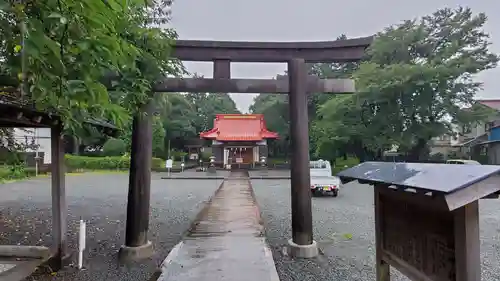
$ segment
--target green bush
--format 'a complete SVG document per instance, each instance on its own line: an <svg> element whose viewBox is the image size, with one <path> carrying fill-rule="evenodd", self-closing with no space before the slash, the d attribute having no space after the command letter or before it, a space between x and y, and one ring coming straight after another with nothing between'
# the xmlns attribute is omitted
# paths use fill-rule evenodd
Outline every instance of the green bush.
<svg viewBox="0 0 500 281"><path fill-rule="evenodd" d="M281 165L286 164L291 162L287 159L283 158L270 158L266 160L269 165Z"/></svg>
<svg viewBox="0 0 500 281"><path fill-rule="evenodd" d="M186 152L182 151L172 151L171 154L173 160L176 161L187 160L186 158L187 154Z"/></svg>
<svg viewBox="0 0 500 281"><path fill-rule="evenodd" d="M333 171L332 171L334 175L343 170L350 168L359 164L360 162L358 158L349 156L345 159L344 157L340 157L335 160L334 164Z"/></svg>
<svg viewBox="0 0 500 281"><path fill-rule="evenodd" d="M130 156L98 157L65 155L65 163L68 172L86 170L127 170L130 166ZM16 165L6 165L0 166L0 181L22 179L33 176L35 176L36 172L34 167L26 167L20 163ZM152 169L157 171L164 169L164 160L159 158L152 158ZM38 174L46 173L48 170L39 170Z"/></svg>
<svg viewBox="0 0 500 281"><path fill-rule="evenodd" d="M210 156L211 158L212 154L211 152L210 152L205 151L201 152L201 159L205 162L211 161L210 160Z"/></svg>
<svg viewBox="0 0 500 281"><path fill-rule="evenodd" d="M0 180L7 180L22 179L28 177L30 174L28 170L26 170L24 165L22 164L18 164L14 165L8 165L0 166Z"/></svg>
<svg viewBox="0 0 500 281"><path fill-rule="evenodd" d="M69 171L74 170L127 170L130 166L130 156L118 156L96 157L81 156L69 155L65 155L65 162L66 166ZM164 160L157 158L152 158L152 168L160 168L164 166Z"/></svg>
<svg viewBox="0 0 500 281"><path fill-rule="evenodd" d="M103 153L102 151L103 156L121 156L125 154L126 150L126 145L124 141L120 139L112 138L111 138L107 140L103 146Z"/></svg>
<svg viewBox="0 0 500 281"><path fill-rule="evenodd" d="M152 169L157 169L166 167L165 166L165 160L164 160L160 158L152 158Z"/></svg>

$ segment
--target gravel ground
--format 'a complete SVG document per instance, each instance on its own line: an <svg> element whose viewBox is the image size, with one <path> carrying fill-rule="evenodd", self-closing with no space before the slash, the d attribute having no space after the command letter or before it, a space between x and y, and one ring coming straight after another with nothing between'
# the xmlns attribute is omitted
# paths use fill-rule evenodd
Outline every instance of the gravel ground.
<svg viewBox="0 0 500 281"><path fill-rule="evenodd" d="M156 249L155 256L139 264L134 264L124 267L117 264L117 253L124 240L128 178L128 174L85 174L81 175L68 176L66 181L67 191L69 242L70 248L75 249L77 245L77 230L79 219L82 218L87 221L87 244L86 257L83 272L72 268L68 268L58 273L55 277L49 276L42 280L79 280L106 281L147 280L167 255L171 248L177 244L204 202L211 196L220 184L221 180L162 180L160 174L154 174L151 187L151 214L149 236ZM0 185L0 244L39 245L47 246L51 244L51 213L50 178L39 178L22 182Z"/></svg>
<svg viewBox="0 0 500 281"><path fill-rule="evenodd" d="M315 239L324 255L312 260L293 260L284 255L283 247L291 236L290 205L290 180L252 180L252 184L266 224L266 235L270 244L281 281L307 281L348 280L370 281L375 280L374 263L375 250L374 243L373 189L369 186L356 183L348 183L337 198L327 197L313 197L313 218ZM487 281L500 280L500 270L498 263L500 256L500 209L498 200L482 200L480 204L481 226L482 279ZM392 276L394 281L405 281L410 280L394 270Z"/></svg>

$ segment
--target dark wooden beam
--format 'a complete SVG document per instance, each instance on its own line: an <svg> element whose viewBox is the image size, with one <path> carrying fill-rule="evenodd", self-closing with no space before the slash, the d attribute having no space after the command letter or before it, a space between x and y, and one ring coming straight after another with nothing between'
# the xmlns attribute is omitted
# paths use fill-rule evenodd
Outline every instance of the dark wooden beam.
<svg viewBox="0 0 500 281"><path fill-rule="evenodd" d="M213 78L218 79L230 79L231 77L231 62L228 60L215 60L213 64ZM222 93L224 92L219 92Z"/></svg>
<svg viewBox="0 0 500 281"><path fill-rule="evenodd" d="M131 154L129 180L129 188L127 202L127 214L125 240L125 245L121 247L119 254L120 261L125 262L142 259L151 256L153 252L152 244L148 240L149 217L150 211L151 162L152 156L152 144L153 104L149 103L142 107L140 111L134 116L132 126Z"/></svg>
<svg viewBox="0 0 500 281"><path fill-rule="evenodd" d="M67 209L65 187L64 149L62 127L60 126L56 126L51 129L51 176L52 186L51 190L52 202L52 233L54 241L53 242L53 255L51 259L51 264L56 267L55 270L58 270L64 266L64 261L68 258L67 235Z"/></svg>
<svg viewBox="0 0 500 281"><path fill-rule="evenodd" d="M132 129L131 152L131 158L129 180L129 188L127 212L126 237L125 245L129 247L136 247L144 245L148 242L147 237L147 232L149 224L149 211L151 172L152 146L152 124L151 105L146 105L143 110L136 114L133 119Z"/></svg>
<svg viewBox="0 0 500 281"><path fill-rule="evenodd" d="M307 97L307 67L303 59L295 59L288 62L288 67L290 90L289 100L291 148L292 153L291 166L291 196L292 232L293 242L299 245L311 245L313 242L313 231L311 197L310 185L309 156L308 110Z"/></svg>
<svg viewBox="0 0 500 281"><path fill-rule="evenodd" d="M454 220L455 255L456 269L456 280L467 281L481 280L480 232L479 227L480 222L479 217L479 201L477 200L458 209L453 212Z"/></svg>
<svg viewBox="0 0 500 281"><path fill-rule="evenodd" d="M373 37L364 37L355 39L315 42L243 42L221 41L177 40L174 46L172 56L183 61L204 61L227 60L234 62L286 62L294 58L302 58L307 62L311 63L318 62L342 62L359 61L364 55L365 49L373 42Z"/></svg>
<svg viewBox="0 0 500 281"><path fill-rule="evenodd" d="M376 281L390 281L390 266L387 261L383 260L383 239L382 234L384 219L382 211L383 205L382 207L383 202L380 197L381 197L381 190L384 189L383 184L377 184L374 189L374 199L375 221L375 242L376 250L375 261L376 261L375 265Z"/></svg>
<svg viewBox="0 0 500 281"><path fill-rule="evenodd" d="M198 78L165 78L153 87L155 92L201 92L224 93L271 93L286 94L290 91L288 80L284 79L272 80L274 79L220 79ZM350 79L319 79L316 77L310 76L307 82L306 89L308 93L351 93L355 92L354 81Z"/></svg>

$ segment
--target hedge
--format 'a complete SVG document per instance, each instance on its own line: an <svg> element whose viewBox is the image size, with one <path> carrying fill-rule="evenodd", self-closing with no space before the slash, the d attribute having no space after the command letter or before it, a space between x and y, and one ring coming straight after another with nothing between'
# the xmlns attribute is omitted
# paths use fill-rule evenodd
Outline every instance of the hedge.
<svg viewBox="0 0 500 281"><path fill-rule="evenodd" d="M335 175L339 172L348 168L350 168L359 164L360 162L358 158L349 156L345 159L344 157L340 157L335 160L335 165L334 165L332 173Z"/></svg>
<svg viewBox="0 0 500 281"><path fill-rule="evenodd" d="M117 156L97 157L81 156L69 155L65 155L65 162L66 166L69 171L76 170L127 170L130 166L130 156ZM152 158L152 169L158 169L164 167L164 160L159 158Z"/></svg>

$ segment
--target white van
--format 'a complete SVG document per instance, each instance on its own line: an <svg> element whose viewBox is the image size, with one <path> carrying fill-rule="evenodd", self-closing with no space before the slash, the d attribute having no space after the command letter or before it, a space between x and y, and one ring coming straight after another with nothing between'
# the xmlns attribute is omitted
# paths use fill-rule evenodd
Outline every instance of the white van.
<svg viewBox="0 0 500 281"><path fill-rule="evenodd" d="M315 195L321 195L330 194L337 198L339 190L341 185L341 181L338 177L332 176L332 171L330 161L319 160L317 161L310 161L309 165L310 169L311 192Z"/></svg>

